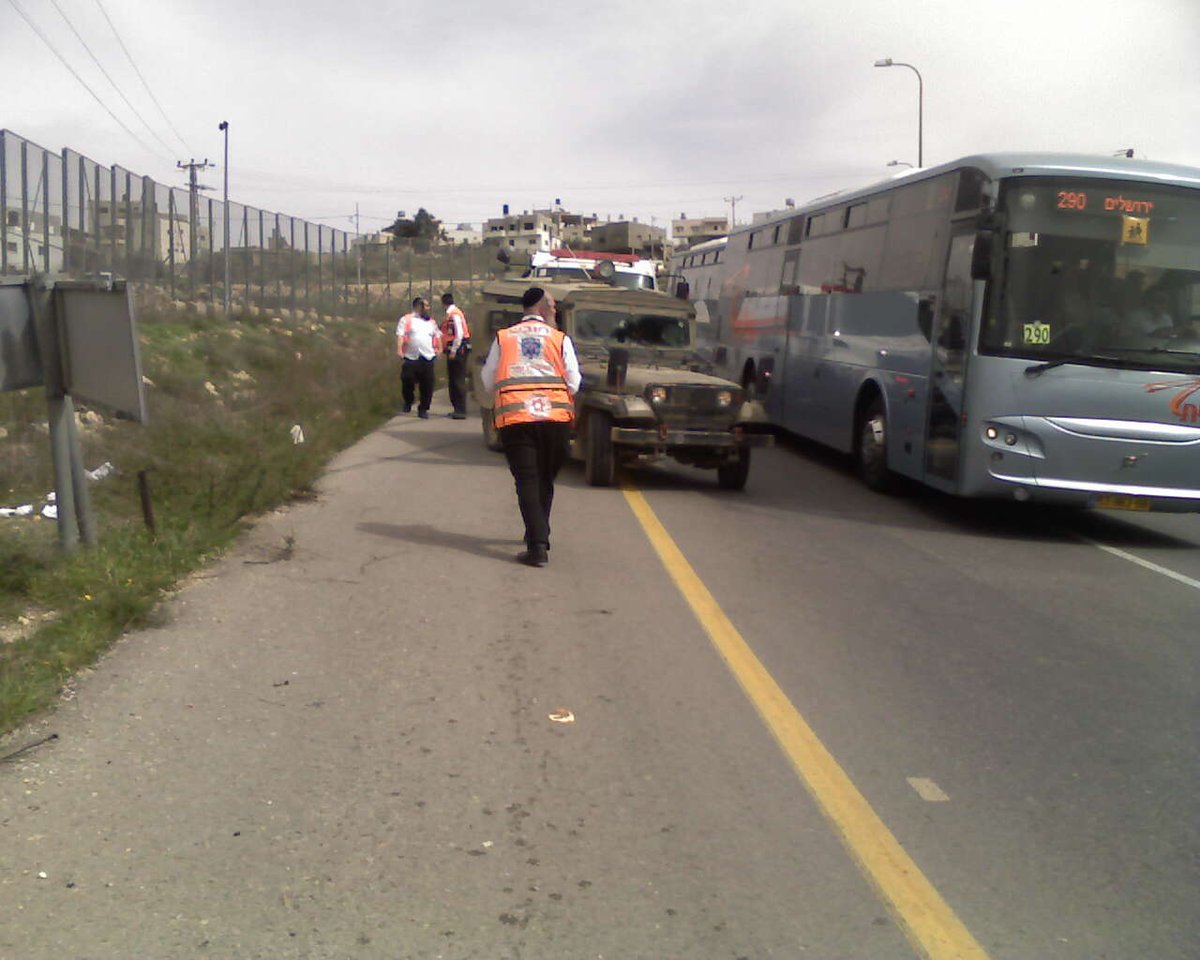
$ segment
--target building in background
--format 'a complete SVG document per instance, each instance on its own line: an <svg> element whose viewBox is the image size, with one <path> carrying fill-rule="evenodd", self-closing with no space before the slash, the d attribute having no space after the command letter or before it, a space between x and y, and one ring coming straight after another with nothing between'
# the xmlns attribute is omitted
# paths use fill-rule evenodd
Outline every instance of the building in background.
<svg viewBox="0 0 1200 960"><path fill-rule="evenodd" d="M666 255L667 238L665 229L650 224L640 223L636 218L632 220L621 220L595 224L590 231L591 249L597 251L619 253L630 253L653 259L665 259Z"/></svg>
<svg viewBox="0 0 1200 960"><path fill-rule="evenodd" d="M789 198L785 202L785 207L773 210L753 213L751 221L752 225L763 223L773 220L795 209L795 201Z"/></svg>
<svg viewBox="0 0 1200 960"><path fill-rule="evenodd" d="M692 246L727 235L730 229L728 218L724 216L689 218L682 212L679 218L672 220L671 230L674 243L678 247Z"/></svg>
<svg viewBox="0 0 1200 960"><path fill-rule="evenodd" d="M547 211L525 211L520 214L508 214L506 205L504 216L486 220L483 230L483 243L490 245L503 246L525 252L547 251L561 245L560 230L553 216Z"/></svg>
<svg viewBox="0 0 1200 960"><path fill-rule="evenodd" d="M482 231L469 223L459 223L452 227L443 227L442 232L445 242L456 246L466 244L474 246L481 245L484 241L484 235Z"/></svg>
<svg viewBox="0 0 1200 960"><path fill-rule="evenodd" d="M119 258L139 255L163 264L171 262L184 263L190 258L191 236L188 213L184 210L171 214L139 200L119 200L115 202L103 200L93 204L94 218L91 236L98 239L99 244ZM194 228L197 255L208 251L210 245L207 221L199 220Z"/></svg>
<svg viewBox="0 0 1200 960"><path fill-rule="evenodd" d="M28 221L23 224L23 212L20 208L9 206L4 209L4 252L3 261L7 266L8 272L21 274L34 271L53 273L60 272L63 267L63 236L61 218L51 215L47 218L37 211L28 211Z"/></svg>

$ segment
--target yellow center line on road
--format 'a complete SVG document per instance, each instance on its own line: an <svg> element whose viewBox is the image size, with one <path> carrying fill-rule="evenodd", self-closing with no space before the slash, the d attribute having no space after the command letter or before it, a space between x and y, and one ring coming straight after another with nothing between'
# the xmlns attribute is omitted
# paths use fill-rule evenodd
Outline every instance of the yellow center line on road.
<svg viewBox="0 0 1200 960"><path fill-rule="evenodd" d="M643 494L627 482L622 485L624 496L668 572L712 642L792 764L795 771L852 856L885 903L921 958L928 960L988 960L986 953L914 862L800 714L733 625L652 510Z"/></svg>

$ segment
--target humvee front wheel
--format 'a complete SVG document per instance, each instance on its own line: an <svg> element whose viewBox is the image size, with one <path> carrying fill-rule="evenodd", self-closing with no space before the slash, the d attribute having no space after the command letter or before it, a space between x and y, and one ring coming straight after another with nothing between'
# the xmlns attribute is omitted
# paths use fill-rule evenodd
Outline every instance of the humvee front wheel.
<svg viewBox="0 0 1200 960"><path fill-rule="evenodd" d="M612 417L606 412L595 410L589 413L586 423L585 458L585 480L589 486L611 486L615 479L615 456L611 437Z"/></svg>
<svg viewBox="0 0 1200 960"><path fill-rule="evenodd" d="M743 490L747 481L750 467L750 449L743 448L738 451L738 456L735 461L719 466L717 470L719 488L726 490Z"/></svg>
<svg viewBox="0 0 1200 960"><path fill-rule="evenodd" d="M496 451L500 451L502 447L498 432L495 426L493 410L486 408L481 408L480 412L481 416L482 432L485 445L489 450Z"/></svg>

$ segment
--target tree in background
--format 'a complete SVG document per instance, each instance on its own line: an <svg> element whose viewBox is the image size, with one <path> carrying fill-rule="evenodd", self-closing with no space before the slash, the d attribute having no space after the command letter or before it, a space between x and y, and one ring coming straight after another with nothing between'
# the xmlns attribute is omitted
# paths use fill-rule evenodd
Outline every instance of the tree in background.
<svg viewBox="0 0 1200 960"><path fill-rule="evenodd" d="M433 216L422 206L412 218L407 218L403 211L399 212L394 223L382 231L393 235L393 247L410 246L418 252L427 252L433 244L439 242L442 238L441 222Z"/></svg>

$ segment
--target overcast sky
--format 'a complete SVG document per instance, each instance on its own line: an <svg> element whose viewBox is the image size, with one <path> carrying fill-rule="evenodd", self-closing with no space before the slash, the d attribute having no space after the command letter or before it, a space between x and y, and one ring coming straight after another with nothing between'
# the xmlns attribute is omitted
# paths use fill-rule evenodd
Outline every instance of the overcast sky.
<svg viewBox="0 0 1200 960"><path fill-rule="evenodd" d="M572 211L646 220L728 213L727 197L738 195L737 218L888 176L890 159L917 163L917 78L910 69L872 67L885 56L916 65L924 79L924 159L927 166L984 150L1048 150L1107 154L1132 146L1141 157L1200 166L1200 0L597 0L524 3L466 0L0 0L0 37L5 79L0 99L0 125L57 152L66 145L98 161L183 185L178 159L222 160L221 119L230 123L232 199L349 229L358 202L366 232L422 205L445 222L482 221L508 203L517 211L561 202ZM21 9L136 138L110 117L17 11ZM68 19L151 128L144 126L92 61ZM105 10L170 122L154 106L105 19ZM221 170L204 175L220 192Z"/></svg>

